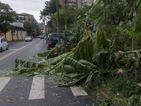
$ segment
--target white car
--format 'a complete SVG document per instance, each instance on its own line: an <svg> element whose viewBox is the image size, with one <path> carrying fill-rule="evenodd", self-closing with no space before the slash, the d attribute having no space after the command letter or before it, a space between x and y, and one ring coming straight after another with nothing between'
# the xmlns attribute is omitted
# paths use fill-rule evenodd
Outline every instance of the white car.
<svg viewBox="0 0 141 106"><path fill-rule="evenodd" d="M40 35L40 37L39 35L40 39L44 39L44 35Z"/></svg>
<svg viewBox="0 0 141 106"><path fill-rule="evenodd" d="M25 43L27 41L32 41L32 38L29 36L28 35L25 39Z"/></svg>
<svg viewBox="0 0 141 106"><path fill-rule="evenodd" d="M8 50L9 46L7 42L4 38L0 38L0 51L2 52L4 50Z"/></svg>

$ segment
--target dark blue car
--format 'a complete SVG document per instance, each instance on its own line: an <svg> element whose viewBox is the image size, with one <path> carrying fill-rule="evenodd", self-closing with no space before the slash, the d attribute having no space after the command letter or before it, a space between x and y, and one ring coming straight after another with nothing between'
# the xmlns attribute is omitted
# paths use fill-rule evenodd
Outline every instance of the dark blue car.
<svg viewBox="0 0 141 106"><path fill-rule="evenodd" d="M47 45L48 43L47 47L48 51L51 47L52 48L56 46L57 43L58 45L58 33L50 33L52 34L48 34L48 37L47 41L48 39L47 43L48 41ZM64 39L62 40L67 41L67 39L65 35L66 34L60 33L60 39Z"/></svg>

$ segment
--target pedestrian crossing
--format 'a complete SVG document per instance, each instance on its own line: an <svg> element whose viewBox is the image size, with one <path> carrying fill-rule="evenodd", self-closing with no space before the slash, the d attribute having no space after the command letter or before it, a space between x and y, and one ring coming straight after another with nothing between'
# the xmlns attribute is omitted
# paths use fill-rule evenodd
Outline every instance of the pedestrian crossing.
<svg viewBox="0 0 141 106"><path fill-rule="evenodd" d="M35 76L31 79L30 77L30 79L26 79L18 80L18 77L15 81L15 79L13 80L13 78L8 77L4 77L0 78L0 92L2 92L7 88L5 88L8 83L9 88L10 86L10 80L12 84L13 87L13 84L15 88L17 87L17 82L22 84L23 83L22 80L24 80L25 83L26 80L30 82L31 85L29 86L28 84L27 87L28 85L30 89L29 92L27 89L28 96L28 100L34 100L41 99L45 99L45 98L47 94L46 92L48 92L48 93L52 91L47 91L50 89L46 89L45 86L50 86L51 89L53 89L53 85L50 85L54 82L50 80L50 81L44 77L39 77ZM88 95L84 89L80 86L74 86L69 88L72 95L76 97L77 96L86 96ZM19 88L20 90L25 89L26 85L25 85L23 86L20 88ZM18 93L20 92L18 91L14 92L16 91L13 92ZM58 88L56 87L55 89L59 89L57 88L62 89L58 87ZM15 83L16 83L15 86L14 83ZM55 87L57 85L56 83ZM53 92L52 95L54 95ZM13 81L11 81L12 79ZM30 81L31 80L33 81ZM47 82L49 83L46 83Z"/></svg>
<svg viewBox="0 0 141 106"><path fill-rule="evenodd" d="M84 89L80 86L73 86L75 87L70 87L71 90L74 96L83 96L88 95Z"/></svg>
<svg viewBox="0 0 141 106"><path fill-rule="evenodd" d="M2 91L5 86L9 81L11 78L9 77L2 77L4 78L0 78L0 93Z"/></svg>
<svg viewBox="0 0 141 106"><path fill-rule="evenodd" d="M33 79L31 88L29 98L29 100L36 99L44 99L45 98L44 85L44 77L36 77L36 75Z"/></svg>

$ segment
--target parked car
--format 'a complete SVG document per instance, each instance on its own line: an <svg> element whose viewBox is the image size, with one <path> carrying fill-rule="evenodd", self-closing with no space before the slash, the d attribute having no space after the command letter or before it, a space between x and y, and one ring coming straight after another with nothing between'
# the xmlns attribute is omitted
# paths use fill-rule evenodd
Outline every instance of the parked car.
<svg viewBox="0 0 141 106"><path fill-rule="evenodd" d="M40 38L40 34L39 36L36 37L39 38Z"/></svg>
<svg viewBox="0 0 141 106"><path fill-rule="evenodd" d="M7 42L4 38L0 38L0 51L2 52L4 50L8 50L9 46Z"/></svg>
<svg viewBox="0 0 141 106"><path fill-rule="evenodd" d="M50 50L48 49L52 48L56 46L57 43L58 45L58 33L52 33L48 34L48 39L46 40L49 40L45 42L49 42L46 44L48 45L47 49ZM60 33L60 39L64 39L62 40L67 41L67 39L65 35L66 34Z"/></svg>
<svg viewBox="0 0 141 106"><path fill-rule="evenodd" d="M44 39L44 35L40 35L40 39Z"/></svg>
<svg viewBox="0 0 141 106"><path fill-rule="evenodd" d="M28 35L25 39L25 43L27 41L32 41L32 38L29 36Z"/></svg>

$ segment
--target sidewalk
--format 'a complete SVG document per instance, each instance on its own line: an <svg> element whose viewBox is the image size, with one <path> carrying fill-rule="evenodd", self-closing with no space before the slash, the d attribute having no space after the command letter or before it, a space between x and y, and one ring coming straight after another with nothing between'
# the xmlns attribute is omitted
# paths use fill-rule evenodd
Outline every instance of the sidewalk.
<svg viewBox="0 0 141 106"><path fill-rule="evenodd" d="M17 42L13 42L9 41L7 42L10 46L11 45L15 43Z"/></svg>
<svg viewBox="0 0 141 106"><path fill-rule="evenodd" d="M25 41L23 40L19 41L8 41L6 42L10 45L15 44L15 43Z"/></svg>

